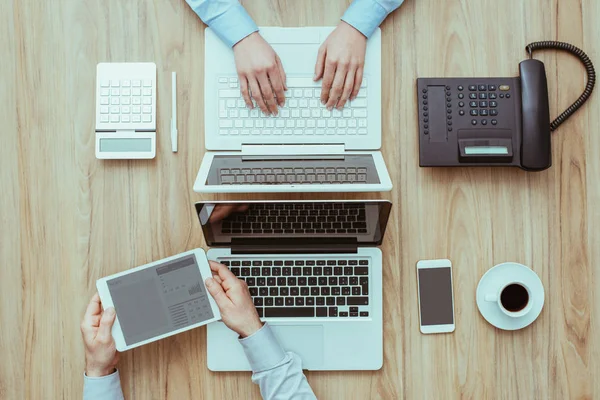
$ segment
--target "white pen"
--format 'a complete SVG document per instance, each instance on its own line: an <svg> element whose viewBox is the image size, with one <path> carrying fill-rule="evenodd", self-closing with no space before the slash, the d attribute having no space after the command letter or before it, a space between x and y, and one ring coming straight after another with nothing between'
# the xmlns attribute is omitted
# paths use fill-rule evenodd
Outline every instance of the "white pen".
<svg viewBox="0 0 600 400"><path fill-rule="evenodd" d="M178 141L177 118L177 107L176 96L177 92L176 85L176 72L172 71L172 106L171 129L171 136L172 152L178 152Z"/></svg>

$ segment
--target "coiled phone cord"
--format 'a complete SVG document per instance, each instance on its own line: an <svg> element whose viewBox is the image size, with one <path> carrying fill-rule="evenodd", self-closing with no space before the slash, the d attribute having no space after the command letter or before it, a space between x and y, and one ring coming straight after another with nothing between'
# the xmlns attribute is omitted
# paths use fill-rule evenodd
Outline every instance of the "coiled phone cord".
<svg viewBox="0 0 600 400"><path fill-rule="evenodd" d="M596 76L594 67L588 56L580 49L568 43L556 41L540 41L529 44L525 47L531 58L533 51L547 49L554 49L566 51L578 57L585 67L587 74L587 81L585 89L579 98L553 121L551 122L550 127L551 131L555 130L582 106L590 97L595 85Z"/></svg>

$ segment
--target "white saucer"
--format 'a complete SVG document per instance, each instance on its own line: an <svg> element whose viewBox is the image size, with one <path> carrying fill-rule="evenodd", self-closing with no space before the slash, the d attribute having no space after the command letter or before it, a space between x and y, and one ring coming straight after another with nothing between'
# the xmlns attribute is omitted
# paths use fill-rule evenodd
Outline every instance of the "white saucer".
<svg viewBox="0 0 600 400"><path fill-rule="evenodd" d="M481 314L489 323L497 328L505 330L516 330L524 328L532 323L540 314L543 308L545 295L543 286L541 281L537 274L529 268L521 264L511 262L507 262L495 266L486 272L481 279L478 285L476 293L476 299L479 310ZM485 294L497 293L501 288L515 279L521 280L531 289L533 302L531 311L527 314L521 317L516 318L510 317L503 313L497 303L493 302L485 301Z"/></svg>

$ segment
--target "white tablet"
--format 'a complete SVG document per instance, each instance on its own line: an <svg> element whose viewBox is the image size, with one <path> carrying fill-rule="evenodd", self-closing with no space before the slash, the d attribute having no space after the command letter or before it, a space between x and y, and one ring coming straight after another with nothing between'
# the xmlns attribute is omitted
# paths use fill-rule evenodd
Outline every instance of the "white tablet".
<svg viewBox="0 0 600 400"><path fill-rule="evenodd" d="M104 308L114 307L117 315L112 331L117 350L124 351L216 321L220 319L219 309L203 282L212 275L205 253L202 249L196 249L97 280L97 289Z"/></svg>

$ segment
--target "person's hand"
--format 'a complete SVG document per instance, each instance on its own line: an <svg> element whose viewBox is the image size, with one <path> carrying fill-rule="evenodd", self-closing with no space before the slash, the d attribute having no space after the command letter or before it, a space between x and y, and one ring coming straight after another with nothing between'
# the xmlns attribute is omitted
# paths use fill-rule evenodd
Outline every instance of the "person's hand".
<svg viewBox="0 0 600 400"><path fill-rule="evenodd" d="M215 223L224 219L230 215L234 213L243 213L247 211L250 205L246 204L220 204L222 203L216 205L214 209L209 218L209 222Z"/></svg>
<svg viewBox="0 0 600 400"><path fill-rule="evenodd" d="M317 81L322 78L321 102L330 110L337 104L337 108L341 110L348 100L354 100L359 91L363 76L367 39L363 34L342 20L333 32L329 36L319 49L316 63L314 80Z"/></svg>
<svg viewBox="0 0 600 400"><path fill-rule="evenodd" d="M119 356L111 331L116 315L114 308L110 307L102 311L100 299L97 292L92 298L87 308L82 322L80 326L85 347L86 366L85 370L87 376L92 377L106 376L114 372Z"/></svg>
<svg viewBox="0 0 600 400"><path fill-rule="evenodd" d="M207 278L206 283L208 290L215 300L220 310L222 320L226 326L237 333L242 337L246 337L251 335L260 329L263 325L259 317L245 282L240 280L225 266L219 263L213 261L209 261L210 267L213 272L213 278Z"/></svg>
<svg viewBox="0 0 600 400"><path fill-rule="evenodd" d="M237 43L233 48L236 66L240 83L241 92L246 104L251 110L254 106L251 99L256 101L260 109L266 114L278 115L278 106L283 106L285 102L286 76L281 61L273 49L262 37L258 32L254 32Z"/></svg>

